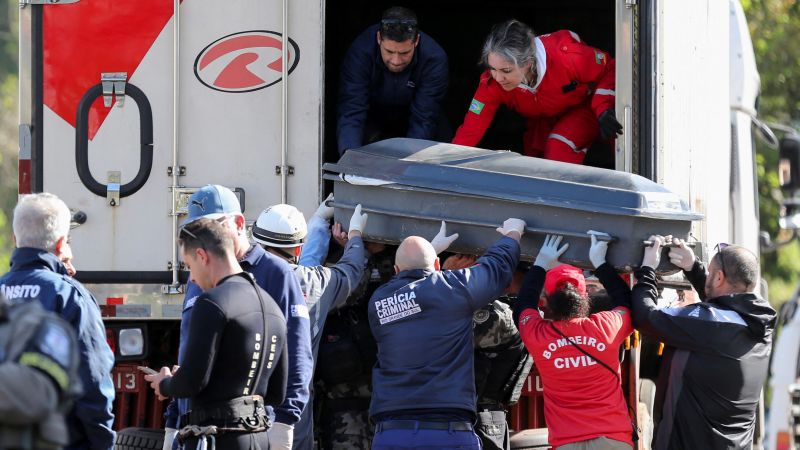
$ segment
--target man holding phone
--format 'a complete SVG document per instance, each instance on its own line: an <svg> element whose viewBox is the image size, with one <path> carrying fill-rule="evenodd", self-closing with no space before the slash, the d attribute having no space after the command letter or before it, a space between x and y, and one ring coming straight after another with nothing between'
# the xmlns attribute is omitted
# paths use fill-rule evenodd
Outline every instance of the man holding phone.
<svg viewBox="0 0 800 450"><path fill-rule="evenodd" d="M186 224L181 230L179 240L184 262L189 266L191 278L204 292L195 299L182 365L174 373L167 367L162 367L159 373L145 376L159 397L188 398L188 412L181 417L182 428L178 435L187 448L194 448L209 438L218 448L233 449L270 448L267 432L273 424L267 416L266 405L280 405L285 397L288 366L286 321L280 309L268 293L258 286L250 274L243 271L234 254L232 237L222 224L212 219L203 218Z"/></svg>

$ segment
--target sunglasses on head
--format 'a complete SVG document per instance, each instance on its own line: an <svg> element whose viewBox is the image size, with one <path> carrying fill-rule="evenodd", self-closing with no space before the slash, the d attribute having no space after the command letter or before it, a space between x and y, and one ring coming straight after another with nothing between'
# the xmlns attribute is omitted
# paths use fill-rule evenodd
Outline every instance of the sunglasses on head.
<svg viewBox="0 0 800 450"><path fill-rule="evenodd" d="M188 230L187 227L184 227L180 229L179 234L179 238L183 238L185 236L184 235L198 242L200 248L204 249L205 250L206 248L204 244L204 241L200 238L194 233Z"/></svg>
<svg viewBox="0 0 800 450"><path fill-rule="evenodd" d="M730 244L724 243L718 243L715 247L716 255L720 268L724 276L727 277L727 274L724 260L725 258L721 251L726 248L730 246Z"/></svg>
<svg viewBox="0 0 800 450"><path fill-rule="evenodd" d="M394 30L415 31L417 25L417 21L412 19L385 19L381 21L381 30Z"/></svg>

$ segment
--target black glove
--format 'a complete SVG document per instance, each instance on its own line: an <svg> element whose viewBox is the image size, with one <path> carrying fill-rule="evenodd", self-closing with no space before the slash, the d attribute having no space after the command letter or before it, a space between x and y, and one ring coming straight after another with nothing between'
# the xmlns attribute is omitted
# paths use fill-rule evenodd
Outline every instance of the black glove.
<svg viewBox="0 0 800 450"><path fill-rule="evenodd" d="M615 139L617 135L621 135L622 133L623 127L617 120L615 116L615 111L613 108L609 108L600 115L598 119L601 138L605 140L611 139Z"/></svg>

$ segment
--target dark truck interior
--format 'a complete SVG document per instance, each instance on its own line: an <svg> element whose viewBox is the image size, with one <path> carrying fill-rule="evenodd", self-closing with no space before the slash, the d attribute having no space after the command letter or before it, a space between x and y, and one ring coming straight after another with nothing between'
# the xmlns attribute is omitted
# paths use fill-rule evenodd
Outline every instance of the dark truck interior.
<svg viewBox="0 0 800 450"><path fill-rule="evenodd" d="M615 2L611 0L566 0L546 2L515 0L445 0L431 1L409 0L402 2L363 0L353 0L346 2L326 2L325 39L325 161L337 161L339 156L336 147L336 104L338 93L340 62L354 38L368 26L378 22L384 9L397 5L407 7L415 11L419 19L420 29L435 39L448 52L450 72L450 84L444 107L453 131L461 124L477 85L482 69L478 64L482 44L493 24L513 18L531 25L537 35L564 29L573 30L588 44L614 54L615 36ZM515 113L501 108L480 144L482 148L521 151L524 120ZM585 164L609 168L614 168L613 150L599 143L590 149Z"/></svg>
<svg viewBox="0 0 800 450"><path fill-rule="evenodd" d="M338 94L340 63L351 42L367 27L378 22L382 11L391 6L405 6L415 11L419 19L420 29L435 39L448 53L450 72L450 83L444 106L447 118L454 132L462 122L476 88L482 69L478 62L483 41L494 24L513 18L531 25L537 35L565 29L576 32L586 44L615 54L615 0L565 0L544 2L516 0L444 0L432 1L410 0L399 2L364 0L352 0L347 2L325 2L325 162L336 162L339 158L336 146L336 107ZM521 152L525 121L514 112L501 108L479 146L488 149L505 149ZM542 414L543 408L541 396L535 395L521 400L509 417L510 428L517 430L544 426ZM639 358L632 355L630 344L623 349L623 388L635 411L637 387L634 367L639 365ZM584 164L614 169L613 149L604 144L597 144L589 150ZM516 438L529 439L531 444L513 448L548 448L545 437L539 436L536 430L529 430L530 438L521 435ZM639 338L631 336L631 342Z"/></svg>

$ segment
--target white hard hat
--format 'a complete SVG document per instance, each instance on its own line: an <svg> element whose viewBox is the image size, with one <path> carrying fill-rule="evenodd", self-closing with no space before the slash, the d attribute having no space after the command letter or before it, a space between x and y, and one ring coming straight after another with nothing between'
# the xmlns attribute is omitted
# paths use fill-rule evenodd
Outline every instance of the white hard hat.
<svg viewBox="0 0 800 450"><path fill-rule="evenodd" d="M262 211L252 229L252 234L255 241L265 246L286 248L287 247L296 247L302 245L307 233L307 225L302 213L293 206L285 204L276 204Z"/></svg>

